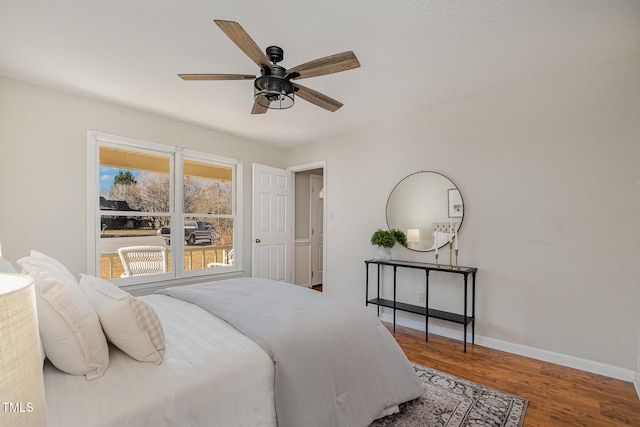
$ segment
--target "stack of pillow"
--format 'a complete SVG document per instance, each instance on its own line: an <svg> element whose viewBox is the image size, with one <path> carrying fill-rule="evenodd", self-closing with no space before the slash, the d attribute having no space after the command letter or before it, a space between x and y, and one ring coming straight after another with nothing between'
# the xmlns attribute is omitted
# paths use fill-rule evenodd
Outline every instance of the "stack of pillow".
<svg viewBox="0 0 640 427"><path fill-rule="evenodd" d="M56 260L37 251L31 251L30 255L17 261L22 273L34 278L40 337L47 357L59 370L76 375L85 375L88 380L102 376L109 365L109 348L107 340L138 361L160 364L163 360L165 341L162 326L156 314L149 305L105 280L83 274L79 283L66 267Z"/></svg>

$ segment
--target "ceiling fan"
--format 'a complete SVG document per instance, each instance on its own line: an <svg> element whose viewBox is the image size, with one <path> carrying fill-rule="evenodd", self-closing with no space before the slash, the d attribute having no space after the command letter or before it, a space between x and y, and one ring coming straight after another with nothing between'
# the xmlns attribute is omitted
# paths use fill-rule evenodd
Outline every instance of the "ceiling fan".
<svg viewBox="0 0 640 427"><path fill-rule="evenodd" d="M291 107L294 103L294 94L311 103L332 112L342 107L342 103L323 94L291 81L311 77L315 77L358 68L360 64L354 53L350 51L336 54L321 58L288 69L276 64L283 60L283 49L277 46L269 46L264 54L248 34L237 22L221 20L213 20L219 27L261 70L260 76L240 74L177 74L184 80L254 80L254 103L251 114L264 114L269 109L285 109Z"/></svg>

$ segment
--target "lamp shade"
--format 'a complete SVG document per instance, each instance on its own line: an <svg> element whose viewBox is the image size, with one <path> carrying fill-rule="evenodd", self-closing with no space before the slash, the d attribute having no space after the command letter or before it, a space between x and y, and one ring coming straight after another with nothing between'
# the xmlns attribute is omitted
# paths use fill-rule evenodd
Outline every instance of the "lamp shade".
<svg viewBox="0 0 640 427"><path fill-rule="evenodd" d="M11 274L0 274L0 425L10 427L37 427L46 426L46 413L42 363L37 318L34 282L30 276Z"/></svg>
<svg viewBox="0 0 640 427"><path fill-rule="evenodd" d="M416 242L420 241L420 230L418 229L408 229L407 232L407 241L412 242Z"/></svg>
<svg viewBox="0 0 640 427"><path fill-rule="evenodd" d="M417 249L418 247L418 242L420 242L420 229L407 229L407 241L409 245L407 246L411 249Z"/></svg>

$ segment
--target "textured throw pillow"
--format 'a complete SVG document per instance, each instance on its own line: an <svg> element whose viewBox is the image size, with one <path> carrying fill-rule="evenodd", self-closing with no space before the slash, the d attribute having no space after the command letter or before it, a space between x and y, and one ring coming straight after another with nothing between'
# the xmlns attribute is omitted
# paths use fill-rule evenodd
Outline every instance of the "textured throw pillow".
<svg viewBox="0 0 640 427"><path fill-rule="evenodd" d="M98 315L107 339L123 351L138 361L161 364L165 348L165 341L163 329L159 319L153 309L143 301L122 290L108 281L88 275L81 275L80 286L93 306Z"/></svg>
<svg viewBox="0 0 640 427"><path fill-rule="evenodd" d="M91 304L80 288L72 274L61 264L41 263L42 260L26 257L16 261L22 268L22 272L34 278L40 335L47 357L59 370L76 375L85 375L88 380L102 376L109 365L108 345L96 313Z"/></svg>

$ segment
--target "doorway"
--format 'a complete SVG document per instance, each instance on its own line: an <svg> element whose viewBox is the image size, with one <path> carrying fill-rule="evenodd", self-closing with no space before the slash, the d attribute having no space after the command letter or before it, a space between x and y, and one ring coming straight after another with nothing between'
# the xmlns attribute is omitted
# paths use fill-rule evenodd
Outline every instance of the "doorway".
<svg viewBox="0 0 640 427"><path fill-rule="evenodd" d="M326 288L324 281L325 273L325 252L326 248L325 241L325 195L326 175L324 162L289 168L294 174L294 215L295 219L294 230L294 284L311 288L325 292Z"/></svg>

